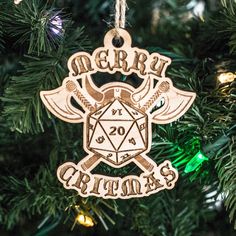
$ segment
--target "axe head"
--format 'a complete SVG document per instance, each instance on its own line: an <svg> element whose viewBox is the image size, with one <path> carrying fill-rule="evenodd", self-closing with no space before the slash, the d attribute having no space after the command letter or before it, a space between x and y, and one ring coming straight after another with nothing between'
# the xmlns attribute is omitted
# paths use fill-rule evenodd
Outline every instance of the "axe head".
<svg viewBox="0 0 236 236"><path fill-rule="evenodd" d="M62 83L64 84L56 89L48 91L41 91L40 94L41 99L49 111L62 120L71 123L79 123L83 121L83 112L71 105L71 98L73 95L73 91L68 91L65 85L65 83Z"/></svg>
<svg viewBox="0 0 236 236"><path fill-rule="evenodd" d="M162 98L164 98L164 106L157 110L152 113L153 117L153 122L157 124L167 124L172 122L176 120L182 116L189 109L193 102L196 96L196 94L192 92L183 91L176 88L171 84L171 85L168 91L162 94L158 100Z"/></svg>

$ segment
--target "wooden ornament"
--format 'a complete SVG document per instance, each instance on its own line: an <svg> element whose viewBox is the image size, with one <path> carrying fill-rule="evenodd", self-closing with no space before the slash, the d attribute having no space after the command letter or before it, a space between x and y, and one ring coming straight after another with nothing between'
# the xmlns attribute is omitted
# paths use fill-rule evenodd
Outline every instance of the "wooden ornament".
<svg viewBox="0 0 236 236"><path fill-rule="evenodd" d="M50 91L42 91L40 95L43 102L50 112L59 118L70 123L77 123L84 122L84 134L83 138L84 150L89 154L77 164L66 162L58 168L57 175L60 182L68 189L75 189L82 197L95 196L106 198L127 198L147 196L163 189L169 189L173 188L178 178L178 172L172 167L170 162L166 160L158 166L147 154L150 150L152 139L152 123L161 124L166 124L174 121L181 117L189 108L195 99L195 93L181 90L174 87L171 80L165 77L166 68L171 62L170 58L154 53L150 54L145 50L130 46L132 42L128 32L123 29L112 29L104 37L104 47L97 48L91 55L85 52L78 52L71 56L68 62L69 76L65 78L61 87ZM143 81L139 87L135 88L123 82L110 82L98 88L93 82L92 75L98 72L106 72L112 74L119 72L124 75L137 74ZM101 161L115 168L119 168L133 162L144 172L139 176L130 175L122 178L90 173ZM117 33L123 40L123 46L116 47L113 43ZM76 108L72 103L72 98L78 103L81 109ZM161 100L165 104L156 110L157 105Z"/></svg>

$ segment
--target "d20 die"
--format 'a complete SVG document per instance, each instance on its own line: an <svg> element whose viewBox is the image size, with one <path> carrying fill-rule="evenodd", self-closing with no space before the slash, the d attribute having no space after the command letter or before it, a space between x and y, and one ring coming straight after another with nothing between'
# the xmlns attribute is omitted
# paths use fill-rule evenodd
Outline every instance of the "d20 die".
<svg viewBox="0 0 236 236"><path fill-rule="evenodd" d="M148 134L147 136L148 119L147 115L133 106L125 102L120 99L115 99L115 100L103 106L94 112L88 115L87 143L87 148L92 152L101 154L103 158L107 160L113 164L118 166L129 160L134 157L143 152L147 149L148 145Z"/></svg>

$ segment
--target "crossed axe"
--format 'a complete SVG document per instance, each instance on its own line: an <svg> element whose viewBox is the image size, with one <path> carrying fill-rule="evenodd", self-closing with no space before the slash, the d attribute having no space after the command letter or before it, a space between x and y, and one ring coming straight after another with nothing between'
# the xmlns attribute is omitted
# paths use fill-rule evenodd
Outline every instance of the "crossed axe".
<svg viewBox="0 0 236 236"><path fill-rule="evenodd" d="M182 116L187 111L194 101L196 93L180 90L174 87L171 80L167 78L165 78L160 81L159 80L155 86L153 84L153 79L150 78L137 89L135 89L131 95L132 99L132 102L137 104L137 107L143 111L151 114L151 122L158 124L165 124L170 123ZM40 94L42 100L45 105L54 115L67 122L72 123L79 123L85 121L87 113L84 113L79 109L72 105L71 98L72 98L86 111L92 112L96 111L98 106L105 103L102 88L99 88L94 85L91 77L86 76L82 81L83 88L75 79L69 78L64 79L62 86L50 91L42 91ZM133 157L137 165L142 169L150 171L154 168L155 162L144 154ZM95 164L97 165L101 160L103 156L97 153L82 160L81 167L85 170L91 169ZM164 104L160 109L154 110L155 106L160 99L164 99ZM127 88L127 85L122 87Z"/></svg>

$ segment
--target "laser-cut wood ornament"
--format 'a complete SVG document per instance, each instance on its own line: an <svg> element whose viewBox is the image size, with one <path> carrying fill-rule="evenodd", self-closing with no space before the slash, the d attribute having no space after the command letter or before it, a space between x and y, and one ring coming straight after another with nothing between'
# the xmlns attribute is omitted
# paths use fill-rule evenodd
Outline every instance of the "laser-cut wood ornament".
<svg viewBox="0 0 236 236"><path fill-rule="evenodd" d="M43 102L50 112L62 120L71 123L84 123L84 134L83 138L84 150L89 154L77 164L66 162L58 168L57 175L60 182L68 189L75 189L81 196L86 197L91 195L106 198L127 198L147 196L163 189L169 189L173 188L178 178L178 171L171 166L170 161L166 160L158 166L147 154L150 150L152 139L151 123L166 124L174 121L181 117L189 108L195 99L195 93L181 90L174 87L171 80L165 77L166 68L171 62L170 58L154 53L150 54L145 50L131 46L131 37L125 29L118 29L119 34L124 43L120 48L113 45L113 40L117 32L117 29L112 29L104 37L104 47L97 48L91 55L85 52L78 52L71 56L68 62L69 76L65 78L61 87L50 91L42 91L40 95ZM126 76L135 73L144 81L137 89L123 82L110 82L99 88L93 83L92 75L98 72L106 72L112 74L119 72ZM119 168L133 162L144 172L139 176L130 175L123 178L92 174L91 172L101 161L115 168ZM79 109L72 105L70 98L74 98L84 111ZM154 109L159 101L164 101L164 105L159 109Z"/></svg>

